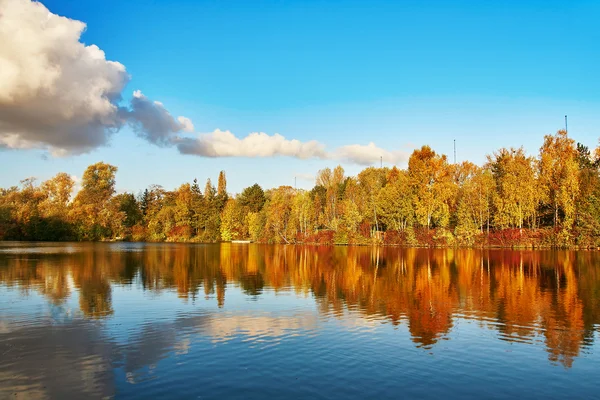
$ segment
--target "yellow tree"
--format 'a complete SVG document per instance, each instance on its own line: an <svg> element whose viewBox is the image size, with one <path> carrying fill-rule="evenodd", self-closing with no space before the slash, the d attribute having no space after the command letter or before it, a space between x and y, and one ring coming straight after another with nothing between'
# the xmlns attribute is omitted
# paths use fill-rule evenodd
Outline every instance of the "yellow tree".
<svg viewBox="0 0 600 400"><path fill-rule="evenodd" d="M485 226L489 227L489 220L491 213L492 200L494 196L495 189L493 176L489 169L480 167L470 162L466 161L457 166L458 201L457 216L457 230L466 233L469 229L478 231L482 233Z"/></svg>
<svg viewBox="0 0 600 400"><path fill-rule="evenodd" d="M539 198L534 167L534 158L526 156L523 148L516 149L512 148L510 150L503 148L488 157L488 166L491 170L496 183L496 195L494 199L495 211L494 221L495 225L501 228L515 227L522 228L525 220L534 215Z"/></svg>
<svg viewBox="0 0 600 400"><path fill-rule="evenodd" d="M243 208L236 199L229 199L227 202L221 215L221 224L220 228L221 232L221 239L227 241L241 239L248 236L248 231L244 225L245 217Z"/></svg>
<svg viewBox="0 0 600 400"><path fill-rule="evenodd" d="M411 190L409 177L407 171L398 171L397 168L391 176L392 180L386 186L382 188L378 195L377 202L377 209L382 221L387 225L388 229L392 229L400 231L407 229L412 222L414 213L412 201L413 200Z"/></svg>
<svg viewBox="0 0 600 400"><path fill-rule="evenodd" d="M322 219L325 225L330 229L337 229L338 209L338 198L340 197L341 187L344 180L344 170L339 164L332 172L330 168L326 168L317 172L316 185L325 188L325 203L323 206L323 214Z"/></svg>
<svg viewBox="0 0 600 400"><path fill-rule="evenodd" d="M40 205L45 199L45 195L38 185L35 184L36 179L32 177L21 181L21 191L16 194L14 201L16 208L16 219L18 222L26 232L26 236L31 236L31 231L35 231L34 225L36 224L40 216Z"/></svg>
<svg viewBox="0 0 600 400"><path fill-rule="evenodd" d="M294 196L292 207L293 220L297 230L302 234L306 234L309 232L313 231L317 223L317 219L313 207L313 202L308 191L298 190Z"/></svg>
<svg viewBox="0 0 600 400"><path fill-rule="evenodd" d="M540 186L543 194L543 200L553 211L553 226L556 227L562 224L563 228L567 230L571 228L575 219L575 209L576 195L579 189L579 168L576 149L574 140L568 137L566 130L560 130L554 135L545 135L542 147L540 148L539 167Z"/></svg>
<svg viewBox="0 0 600 400"><path fill-rule="evenodd" d="M115 192L115 175L117 171L117 167L101 162L88 166L82 177L82 187L75 198L73 204L73 211L76 219L83 223L84 235L97 239L109 234L106 230L106 223L112 221L112 216L107 207L108 202Z"/></svg>
<svg viewBox="0 0 600 400"><path fill-rule="evenodd" d="M294 224L292 212L292 207L295 191L291 186L281 186L272 190L268 199L264 206L266 214L266 225L270 232L270 240L279 243L291 243L294 230Z"/></svg>
<svg viewBox="0 0 600 400"><path fill-rule="evenodd" d="M380 190L386 183L386 177L388 172L388 168L381 168L369 167L358 173L358 179L360 186L362 189L363 200L366 206L365 214L372 216L376 231L379 231L379 222L377 212L377 197Z"/></svg>
<svg viewBox="0 0 600 400"><path fill-rule="evenodd" d="M598 158L593 159L588 148L579 142L577 146L579 169L579 189L576 201L576 215L575 219L581 241L579 243L585 245L590 245L590 240L600 235L600 176L598 168ZM597 155L600 151L600 146L596 150Z"/></svg>
<svg viewBox="0 0 600 400"><path fill-rule="evenodd" d="M357 232L359 225L363 219L363 217L359 210L358 204L349 199L345 199L341 201L342 215L342 224L346 232L353 234Z"/></svg>
<svg viewBox="0 0 600 400"><path fill-rule="evenodd" d="M53 215L65 216L74 186L74 181L67 173L59 173L55 176L42 184L42 190L46 196L45 200L42 205L42 207L46 216Z"/></svg>
<svg viewBox="0 0 600 400"><path fill-rule="evenodd" d="M428 146L424 146L420 149L415 150L409 158L408 169L410 183L413 194L413 201L416 218L418 223L422 226L429 228L434 224L440 227L445 227L449 224L450 210L450 205L455 189L455 185L452 179L452 167L448 165L446 156L437 154Z"/></svg>
<svg viewBox="0 0 600 400"><path fill-rule="evenodd" d="M189 239L192 235L193 231L192 227L194 214L193 206L194 198L194 194L192 187L189 183L183 183L173 194L174 202L173 209L175 224L177 228L175 232L178 237Z"/></svg>

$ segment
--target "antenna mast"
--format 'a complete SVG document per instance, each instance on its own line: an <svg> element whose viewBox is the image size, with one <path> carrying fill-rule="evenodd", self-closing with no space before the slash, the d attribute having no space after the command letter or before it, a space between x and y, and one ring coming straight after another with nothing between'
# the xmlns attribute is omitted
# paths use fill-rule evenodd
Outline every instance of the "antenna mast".
<svg viewBox="0 0 600 400"><path fill-rule="evenodd" d="M454 146L454 164L456 164L456 141L455 139L453 140Z"/></svg>

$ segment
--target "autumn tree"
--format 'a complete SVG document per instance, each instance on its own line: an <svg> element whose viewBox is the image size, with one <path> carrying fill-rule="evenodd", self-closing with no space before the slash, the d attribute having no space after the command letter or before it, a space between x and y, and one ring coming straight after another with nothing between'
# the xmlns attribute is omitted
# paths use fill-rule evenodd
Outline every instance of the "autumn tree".
<svg viewBox="0 0 600 400"><path fill-rule="evenodd" d="M387 169L383 168L368 167L358 174L358 179L366 204L369 213L376 231L379 231L379 221L377 213L377 196L382 187L386 184Z"/></svg>
<svg viewBox="0 0 600 400"><path fill-rule="evenodd" d="M81 188L74 200L73 209L75 218L80 222L83 236L92 239L98 239L112 235L108 227L118 218L122 218L122 215L113 215L114 209L107 208L108 202L115 192L115 176L117 171L117 167L101 162L89 166L83 174Z"/></svg>
<svg viewBox="0 0 600 400"><path fill-rule="evenodd" d="M221 224L220 228L221 234L221 239L227 241L247 238L248 234L248 230L245 224L245 216L244 209L238 201L234 199L228 199L221 216Z"/></svg>
<svg viewBox="0 0 600 400"><path fill-rule="evenodd" d="M295 231L292 210L293 201L295 193L294 189L289 186L282 186L272 190L265 205L266 217L266 225L270 232L269 239L276 243L292 243L293 237Z"/></svg>
<svg viewBox="0 0 600 400"><path fill-rule="evenodd" d="M75 183L71 176L65 173L58 173L57 175L43 183L41 189L45 194L45 198L43 206L46 215L66 215L68 207Z"/></svg>
<svg viewBox="0 0 600 400"><path fill-rule="evenodd" d="M47 240L45 236L46 231L44 228L41 205L46 199L45 193L41 189L36 183L36 179L32 177L21 181L21 190L17 191L14 199L16 204L14 216L19 226L19 230L17 234L19 240L30 240L42 237Z"/></svg>
<svg viewBox="0 0 600 400"><path fill-rule="evenodd" d="M456 171L456 176L458 188L458 192L455 234L460 241L467 244L473 244L476 235L484 232L484 226L489 233L491 210L494 197L495 184L491 171L486 168L479 167L467 161L466 161L457 166Z"/></svg>
<svg viewBox="0 0 600 400"><path fill-rule="evenodd" d="M546 135L540 151L539 162L539 179L543 202L552 210L554 228L562 224L563 230L570 230L575 220L575 207L576 195L579 189L579 184L577 152L574 140L568 137L566 131L560 130L554 135Z"/></svg>
<svg viewBox="0 0 600 400"><path fill-rule="evenodd" d="M575 217L575 226L579 232L577 242L582 245L597 245L593 240L600 236L600 170L599 172L600 159L593 157L587 147L578 142L577 147L578 174L579 188L576 198L575 207L576 214Z"/></svg>
<svg viewBox="0 0 600 400"><path fill-rule="evenodd" d="M445 155L438 155L428 146L424 146L420 149L415 150L409 158L408 171L411 188L413 195L413 204L417 222L422 226L428 229L433 225L440 227L444 227L448 226L450 218L450 202L454 193L455 188L452 179L452 172Z"/></svg>
<svg viewBox="0 0 600 400"><path fill-rule="evenodd" d="M317 173L316 181L316 185L324 188L325 190L322 208L322 213L321 222L329 229L336 230L337 228L339 214L337 208L343 192L344 170L339 164L333 171L329 168L325 168Z"/></svg>
<svg viewBox="0 0 600 400"><path fill-rule="evenodd" d="M204 223L206 219L206 214L205 203L203 194L200 189L197 179L194 179L191 188L191 210L192 214L191 219L191 225L193 229L193 236L199 236L204 226Z"/></svg>
<svg viewBox="0 0 600 400"><path fill-rule="evenodd" d="M526 155L523 148L516 149L512 148L509 150L504 148L488 157L488 167L492 172L496 185L496 195L494 201L495 211L494 222L497 227L502 228L516 227L521 229L527 219L534 216L539 197L534 167L534 159Z"/></svg>
<svg viewBox="0 0 600 400"><path fill-rule="evenodd" d="M395 170L392 174L387 176L392 180L382 188L378 195L377 202L377 210L383 223L390 229L404 231L412 225L414 215L413 202L413 198L410 183L410 179L407 172Z"/></svg>
<svg viewBox="0 0 600 400"><path fill-rule="evenodd" d="M310 195L308 192L302 190L295 193L292 206L292 216L297 233L305 235L314 230L317 223L317 217L312 206L313 204L311 200Z"/></svg>
<svg viewBox="0 0 600 400"><path fill-rule="evenodd" d="M167 193L161 185L152 185L147 189L145 191L141 201L144 211L144 216L143 221L151 240L164 240L163 227L158 217L161 211L164 206L166 194Z"/></svg>

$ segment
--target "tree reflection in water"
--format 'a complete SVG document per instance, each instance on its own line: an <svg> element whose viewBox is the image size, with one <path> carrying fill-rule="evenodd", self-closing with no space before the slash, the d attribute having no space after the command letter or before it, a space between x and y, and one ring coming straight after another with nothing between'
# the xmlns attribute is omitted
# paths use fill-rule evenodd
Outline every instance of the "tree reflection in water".
<svg viewBox="0 0 600 400"><path fill-rule="evenodd" d="M158 293L175 290L180 298L193 301L199 297L215 298L220 308L227 302L227 287L239 287L242 292L259 300L263 291L291 292L304 297L313 296L321 314L341 318L347 310L358 311L365 319L380 318L394 325L406 324L416 346L430 348L450 332L457 318L467 318L497 330L499 340L527 342L543 338L551 361L570 367L583 346L592 342L595 328L600 322L600 273L597 267L600 257L597 253L584 251L528 251L449 249L423 249L352 247L311 247L274 245L82 244L78 251L40 253L32 257L22 253L0 254L0 283L26 293L34 290L46 297L49 303L60 306L71 295L78 295L80 311L89 319L106 318L113 315L111 286L139 284L144 290Z"/></svg>

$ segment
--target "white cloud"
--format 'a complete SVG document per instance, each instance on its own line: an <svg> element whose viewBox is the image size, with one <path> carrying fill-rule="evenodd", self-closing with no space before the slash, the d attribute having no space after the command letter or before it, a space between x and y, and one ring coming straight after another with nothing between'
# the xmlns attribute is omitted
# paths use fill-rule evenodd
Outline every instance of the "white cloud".
<svg viewBox="0 0 600 400"><path fill-rule="evenodd" d="M302 142L298 140L289 140L277 133L271 136L265 133L252 133L241 139L229 131L222 131L218 129L208 134L200 134L196 138L182 137L173 140L182 154L192 154L207 157L259 157L288 156L302 159L315 158L327 158L327 154L322 144L316 141Z"/></svg>
<svg viewBox="0 0 600 400"><path fill-rule="evenodd" d="M11 148L44 148L56 156L82 153L106 144L111 134L117 131L128 121L139 127L139 131L151 141L181 130L190 130L193 126L188 119L174 120L162 105L157 104L153 107L140 107L147 99L139 97L137 103L133 101L131 110L120 106L121 94L130 77L121 63L107 60L103 51L94 45L86 45L80 42L80 36L86 27L85 23L53 14L41 3L24 0L0 0L0 146ZM158 127L148 123L160 121ZM165 132L159 132L158 128L164 128Z"/></svg>
<svg viewBox="0 0 600 400"><path fill-rule="evenodd" d="M193 132L194 130L194 126L192 122L189 118L181 116L180 116L176 118L179 122L184 132Z"/></svg>
<svg viewBox="0 0 600 400"><path fill-rule="evenodd" d="M408 153L401 151L390 151L379 148L372 142L367 145L352 144L340 147L333 151L327 151L325 145L317 141L302 142L298 140L289 140L279 134L269 135L265 133L252 133L243 138L239 138L229 131L224 131L217 129L211 133L201 134L194 138L186 136L173 138L172 141L181 153L206 157L262 157L287 156L302 159L308 159L313 158L334 160L362 165L378 164L381 156L386 163L397 164L408 161Z"/></svg>

